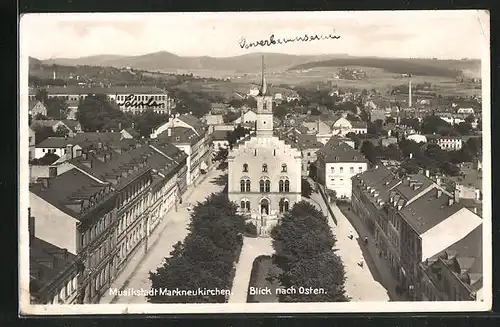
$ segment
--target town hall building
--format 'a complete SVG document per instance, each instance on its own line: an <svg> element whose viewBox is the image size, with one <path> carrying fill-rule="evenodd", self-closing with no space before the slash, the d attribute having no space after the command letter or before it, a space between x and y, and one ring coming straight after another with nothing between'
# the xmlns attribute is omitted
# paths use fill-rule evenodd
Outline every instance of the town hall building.
<svg viewBox="0 0 500 327"><path fill-rule="evenodd" d="M291 209L293 205L301 200L301 152L274 134L273 123L272 96L266 94L266 83L263 70L262 75L262 82L259 93L256 97L257 103L256 132L235 145L228 155L228 192L229 200L238 204L241 212L247 215L256 227L260 236L268 236L272 227L276 225L283 214Z"/></svg>

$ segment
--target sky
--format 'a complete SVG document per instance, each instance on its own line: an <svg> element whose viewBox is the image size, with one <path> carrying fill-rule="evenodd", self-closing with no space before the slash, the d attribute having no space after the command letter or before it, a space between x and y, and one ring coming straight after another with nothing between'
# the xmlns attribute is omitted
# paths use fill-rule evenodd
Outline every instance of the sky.
<svg viewBox="0 0 500 327"><path fill-rule="evenodd" d="M272 52L292 54L347 54L355 56L370 56L408 58L431 58L446 59L481 58L489 48L489 17L487 12L474 10L451 11L407 11L297 12L209 13L144 13L27 14L21 18L20 29L21 55L28 55L39 59L62 58L74 58L96 55L140 55L162 51L166 51L182 56L199 56L226 57L257 52ZM240 48L240 42L243 37L249 42L268 39L272 33L276 39L307 35L339 35L340 39L319 40L245 49Z"/></svg>

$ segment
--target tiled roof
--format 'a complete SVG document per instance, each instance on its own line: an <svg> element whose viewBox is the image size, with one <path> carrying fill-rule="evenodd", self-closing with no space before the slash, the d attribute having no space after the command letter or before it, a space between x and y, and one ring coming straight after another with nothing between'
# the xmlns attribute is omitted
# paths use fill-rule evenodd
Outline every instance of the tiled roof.
<svg viewBox="0 0 500 327"><path fill-rule="evenodd" d="M325 161L329 163L338 162L367 162L367 161L363 154L356 150L355 150L346 143L342 142L336 144L331 140L321 149L319 151L322 155Z"/></svg>
<svg viewBox="0 0 500 327"><path fill-rule="evenodd" d="M482 235L483 233L481 224L465 237L448 248L445 251L453 255L457 262L461 271L466 272L470 275L473 274L482 274L483 271L482 266L482 256L483 248Z"/></svg>
<svg viewBox="0 0 500 327"><path fill-rule="evenodd" d="M419 235L424 233L448 218L463 208L463 206L454 202L450 207L449 202L451 197L447 194L443 192L438 198L437 195L437 189L433 188L408 205L402 208L400 212L401 215Z"/></svg>
<svg viewBox="0 0 500 327"><path fill-rule="evenodd" d="M70 138L60 137L49 137L36 145L36 148L65 148L68 144L72 144L67 140Z"/></svg>
<svg viewBox="0 0 500 327"><path fill-rule="evenodd" d="M36 100L30 100L29 103L29 110L31 110L40 102L42 101ZM42 104L43 106L43 103Z"/></svg>
<svg viewBox="0 0 500 327"><path fill-rule="evenodd" d="M61 120L33 120L31 126L32 128L40 126L41 127L52 127L60 121Z"/></svg>
<svg viewBox="0 0 500 327"><path fill-rule="evenodd" d="M367 187L364 192L365 194L375 206L380 207L385 203L389 202L389 195L391 190L400 183L400 179L387 168L383 165L378 165L373 168L371 168L360 174L353 177L353 183L363 183ZM370 186L370 190L366 189ZM374 191L370 192L372 188Z"/></svg>
<svg viewBox="0 0 500 327"><path fill-rule="evenodd" d="M403 179L402 183L397 186L395 190L399 195L403 196L406 201L408 201L412 199L420 193L425 189L434 184L432 180L421 174L413 174L407 176ZM413 184L417 184L419 188L414 188Z"/></svg>
<svg viewBox="0 0 500 327"><path fill-rule="evenodd" d="M367 126L366 122L360 121L350 121L351 124L353 128L367 128Z"/></svg>
<svg viewBox="0 0 500 327"><path fill-rule="evenodd" d="M140 136L139 131L138 133L135 129L131 128L128 128L123 130L125 131L133 137L135 138L139 138Z"/></svg>
<svg viewBox="0 0 500 327"><path fill-rule="evenodd" d="M163 132L158 135L158 139L175 144L187 144L194 145L200 140L200 136L196 135L196 134L192 129L184 127L173 127L171 132L171 136L168 136L168 130Z"/></svg>
<svg viewBox="0 0 500 327"><path fill-rule="evenodd" d="M297 142L295 143L298 148L302 150L309 149L319 149L323 147L324 145L320 142L317 139L316 135L300 134L299 133L296 137Z"/></svg>
<svg viewBox="0 0 500 327"><path fill-rule="evenodd" d="M220 141L226 140L227 139L228 131L224 130L216 130L211 133L213 134L210 134L210 138L213 140Z"/></svg>
<svg viewBox="0 0 500 327"><path fill-rule="evenodd" d="M201 120L194 116L189 114L183 114L185 115L181 115L177 118L179 119L190 126L194 128L199 135L202 135L204 131L203 124Z"/></svg>
<svg viewBox="0 0 500 327"><path fill-rule="evenodd" d="M46 90L49 94L114 94L167 94L167 91L154 87L121 87L117 86L113 87L88 87L69 86L65 87L47 87Z"/></svg>
<svg viewBox="0 0 500 327"><path fill-rule="evenodd" d="M67 214L77 219L81 220L85 218L86 214L98 207L100 203L103 203L113 195L113 190L109 184L101 184L86 174L76 169L72 169L49 180L48 189L41 184L31 184L30 191ZM91 196L101 193L105 194L99 204L86 211L82 211L82 202L89 200Z"/></svg>
<svg viewBox="0 0 500 327"><path fill-rule="evenodd" d="M77 256L67 251L34 236L30 241L30 293L36 296L37 293L42 292L46 289L51 287L54 282L61 276L71 269L76 269L75 263L76 263Z"/></svg>

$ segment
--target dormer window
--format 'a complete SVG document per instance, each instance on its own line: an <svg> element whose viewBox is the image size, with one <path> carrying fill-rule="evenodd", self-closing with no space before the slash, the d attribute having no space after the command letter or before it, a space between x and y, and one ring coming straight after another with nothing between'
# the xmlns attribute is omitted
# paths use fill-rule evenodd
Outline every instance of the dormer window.
<svg viewBox="0 0 500 327"><path fill-rule="evenodd" d="M268 171L268 167L267 164L263 164L262 167L262 172L267 172Z"/></svg>
<svg viewBox="0 0 500 327"><path fill-rule="evenodd" d="M286 164L282 164L282 172L287 172L287 165Z"/></svg>
<svg viewBox="0 0 500 327"><path fill-rule="evenodd" d="M243 164L243 172L248 172L248 164L244 163L246 164Z"/></svg>

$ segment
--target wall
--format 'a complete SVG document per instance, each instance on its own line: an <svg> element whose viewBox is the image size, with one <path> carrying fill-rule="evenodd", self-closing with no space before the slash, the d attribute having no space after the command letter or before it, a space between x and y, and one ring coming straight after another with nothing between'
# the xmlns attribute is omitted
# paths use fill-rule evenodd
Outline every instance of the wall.
<svg viewBox="0 0 500 327"><path fill-rule="evenodd" d="M49 151L53 152L60 157L64 156L66 148L37 148L39 147L35 148L35 158L41 158L46 155Z"/></svg>
<svg viewBox="0 0 500 327"><path fill-rule="evenodd" d="M329 189L336 191L338 198L351 198L352 190L352 184L351 177L359 173L364 172L367 168L367 163L359 162L353 163L355 162L349 163L345 162L343 163L326 163L325 168L325 186ZM352 167L353 168L353 172L349 169Z"/></svg>
<svg viewBox="0 0 500 327"><path fill-rule="evenodd" d="M78 220L70 216L44 200L30 191L30 201L31 213L35 218L35 236L45 241L64 249L65 248L71 253L76 255L78 242L77 227Z"/></svg>

